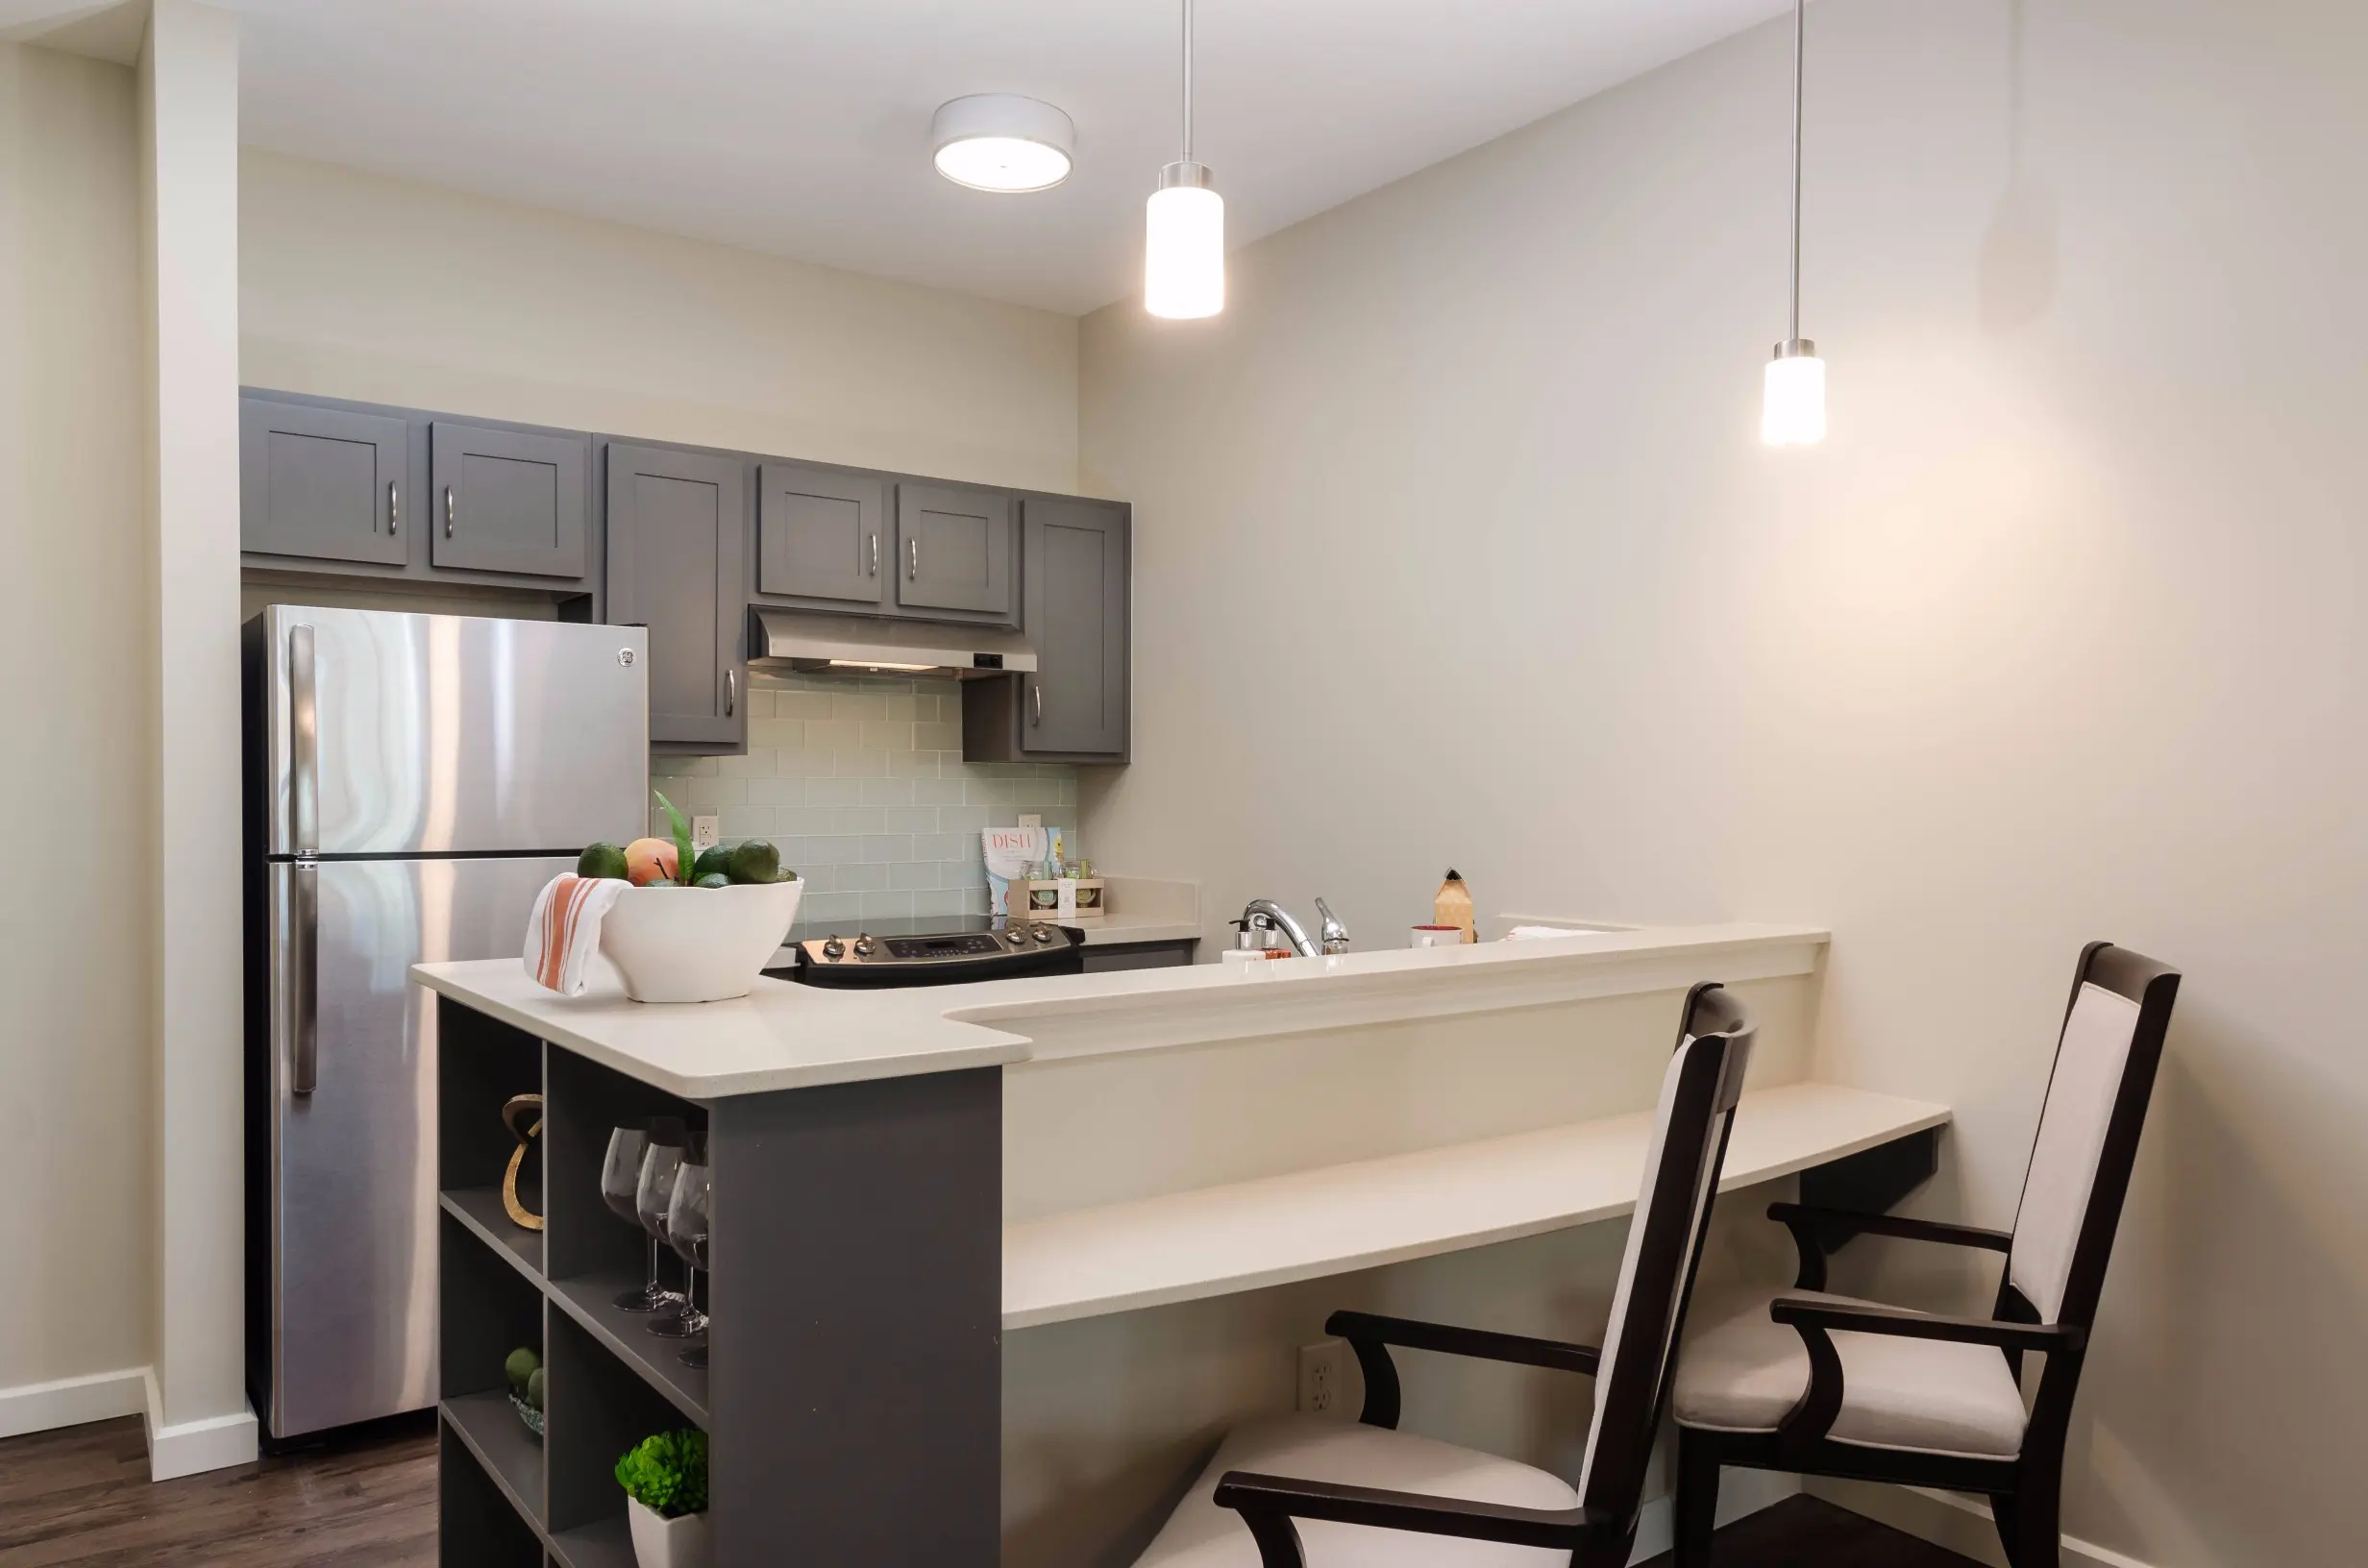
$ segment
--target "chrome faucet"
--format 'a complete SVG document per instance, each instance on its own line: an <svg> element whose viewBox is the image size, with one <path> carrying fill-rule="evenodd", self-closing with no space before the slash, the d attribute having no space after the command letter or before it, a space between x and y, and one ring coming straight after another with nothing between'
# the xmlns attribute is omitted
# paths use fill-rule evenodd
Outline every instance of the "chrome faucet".
<svg viewBox="0 0 2368 1568"><path fill-rule="evenodd" d="M1344 925L1336 916L1323 897L1320 896L1314 902L1320 920L1320 937L1322 952L1327 955L1344 954L1349 950L1350 943L1349 933Z"/></svg>
<svg viewBox="0 0 2368 1568"><path fill-rule="evenodd" d="M1321 918L1320 945L1288 911L1271 899L1262 898L1252 900L1245 909L1241 922L1251 929L1269 928L1281 930L1299 957L1347 952L1349 943L1348 932L1320 896L1316 904Z"/></svg>

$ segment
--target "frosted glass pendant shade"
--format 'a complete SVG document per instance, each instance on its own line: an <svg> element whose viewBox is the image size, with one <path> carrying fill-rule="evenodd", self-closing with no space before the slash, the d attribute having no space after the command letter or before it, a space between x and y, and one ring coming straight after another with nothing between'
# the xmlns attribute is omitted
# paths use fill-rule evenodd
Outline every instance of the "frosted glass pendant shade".
<svg viewBox="0 0 2368 1568"><path fill-rule="evenodd" d="M1765 369L1762 437L1770 446L1811 445L1821 441L1827 432L1825 362L1814 355L1814 345L1803 339L1781 345Z"/></svg>
<svg viewBox="0 0 2368 1568"><path fill-rule="evenodd" d="M1145 306L1151 315L1179 319L1203 318L1221 313L1225 304L1223 202L1211 186L1206 166L1188 162L1172 164L1162 171L1161 187L1149 198L1147 208Z"/></svg>

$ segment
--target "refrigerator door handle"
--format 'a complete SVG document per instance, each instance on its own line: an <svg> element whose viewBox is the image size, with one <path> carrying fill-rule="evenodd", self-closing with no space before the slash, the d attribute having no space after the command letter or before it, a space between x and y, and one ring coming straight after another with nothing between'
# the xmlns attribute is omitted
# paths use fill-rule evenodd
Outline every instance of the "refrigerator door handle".
<svg viewBox="0 0 2368 1568"><path fill-rule="evenodd" d="M288 654L290 707L290 770L292 851L302 857L319 852L318 790L318 716L315 626L299 623L288 628Z"/></svg>
<svg viewBox="0 0 2368 1568"><path fill-rule="evenodd" d="M290 866L290 895L288 959L293 993L289 1010L289 1089L292 1095L308 1096L317 1089L319 1055L318 1027L319 969L318 938L318 862L301 859Z"/></svg>

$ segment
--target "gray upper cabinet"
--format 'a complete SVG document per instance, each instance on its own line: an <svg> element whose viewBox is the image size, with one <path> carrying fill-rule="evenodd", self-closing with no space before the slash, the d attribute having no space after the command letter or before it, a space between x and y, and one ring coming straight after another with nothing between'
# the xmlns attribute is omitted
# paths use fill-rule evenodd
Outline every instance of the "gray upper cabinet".
<svg viewBox="0 0 2368 1568"><path fill-rule="evenodd" d="M965 618L985 617L1015 623L1019 608L1015 578L1016 556L1011 497L1000 494L901 482L897 485L897 532L894 569L895 605L901 610L962 612Z"/></svg>
<svg viewBox="0 0 2368 1568"><path fill-rule="evenodd" d="M563 578L584 576L588 560L586 489L589 438L495 429L436 420L432 432L431 555L434 566Z"/></svg>
<svg viewBox="0 0 2368 1568"><path fill-rule="evenodd" d="M607 555L607 620L649 627L650 736L654 743L719 749L736 749L746 732L746 676L741 647L746 600L742 577L748 519L742 460L717 454L612 444L606 448Z"/></svg>
<svg viewBox="0 0 2368 1568"><path fill-rule="evenodd" d="M1126 750L1128 715L1127 617L1129 585L1126 515L1122 507L1032 497L1024 502L1025 626L1039 657L1038 673L1021 676L1021 749L1025 752L1118 754Z"/></svg>
<svg viewBox="0 0 2368 1568"><path fill-rule="evenodd" d="M760 466L756 576L758 593L873 609L883 603L885 586L895 567L895 542L885 536L887 483L875 477L768 461Z"/></svg>
<svg viewBox="0 0 2368 1568"><path fill-rule="evenodd" d="M409 426L401 417L241 399L241 547L244 551L333 561L400 565L407 559L408 541L404 530L415 525L402 491L407 476Z"/></svg>
<svg viewBox="0 0 2368 1568"><path fill-rule="evenodd" d="M1029 496L1024 504L1024 630L1039 660L1036 673L963 681L963 756L974 763L1046 760L1122 762L1129 750L1129 511L1122 504Z"/></svg>

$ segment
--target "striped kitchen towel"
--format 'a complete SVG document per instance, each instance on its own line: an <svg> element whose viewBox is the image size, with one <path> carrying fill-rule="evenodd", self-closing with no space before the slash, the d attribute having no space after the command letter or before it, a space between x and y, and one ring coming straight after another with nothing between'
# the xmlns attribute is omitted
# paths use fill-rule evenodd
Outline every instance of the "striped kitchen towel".
<svg viewBox="0 0 2368 1568"><path fill-rule="evenodd" d="M581 995L588 987L592 959L598 954L602 920L630 884L618 879L581 877L570 872L555 877L538 894L526 932L522 963L528 974L543 987L569 996Z"/></svg>

